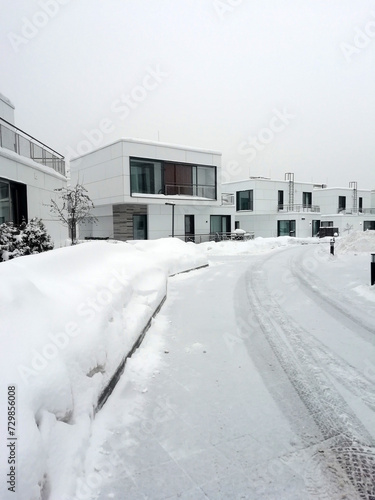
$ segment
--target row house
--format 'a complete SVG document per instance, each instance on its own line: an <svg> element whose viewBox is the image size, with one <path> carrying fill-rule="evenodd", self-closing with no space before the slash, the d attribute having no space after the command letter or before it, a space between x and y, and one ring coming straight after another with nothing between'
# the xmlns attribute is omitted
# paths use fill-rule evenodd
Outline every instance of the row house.
<svg viewBox="0 0 375 500"><path fill-rule="evenodd" d="M232 192L235 200L235 226L260 237L285 236L309 237L318 235L343 234L347 231L356 230L375 230L375 191L365 190L358 190L356 182L351 182L348 188L329 188L323 184L296 182L293 173L286 173L284 180L272 180L268 178L254 177L240 181L226 183L223 187L227 192Z"/></svg>
<svg viewBox="0 0 375 500"><path fill-rule="evenodd" d="M98 223L80 225L80 238L113 238L118 240L139 239L153 239L171 236L176 236L198 242L208 239L211 233L231 232L234 228L233 205L231 199L222 201L221 182L221 153L214 151L133 139L120 139L110 144L71 160L70 164L72 184L79 182L84 185L95 206L93 213L97 217Z"/></svg>

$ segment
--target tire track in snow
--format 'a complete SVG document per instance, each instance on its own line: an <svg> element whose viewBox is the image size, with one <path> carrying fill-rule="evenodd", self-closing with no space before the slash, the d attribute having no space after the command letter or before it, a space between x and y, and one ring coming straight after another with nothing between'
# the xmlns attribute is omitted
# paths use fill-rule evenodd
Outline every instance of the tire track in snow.
<svg viewBox="0 0 375 500"><path fill-rule="evenodd" d="M267 288L265 281L266 274L263 270L264 265L273 255L265 260L263 266L248 272L248 281L247 292L251 307L272 350L291 383L321 432L324 440L332 440L331 450L362 499L375 499L375 485L374 440L317 364L313 354L313 347L302 339L305 333L280 307Z"/></svg>
<svg viewBox="0 0 375 500"><path fill-rule="evenodd" d="M373 342L375 337L375 328L364 320L363 317L356 315L352 310L349 314L343 306L350 298L344 294L335 290L318 278L305 267L307 266L302 266L302 259L296 259L296 265L290 268L291 273L299 282L302 286L310 292L310 296L318 302L321 301L319 304L320 306L328 304L328 307L335 310L339 313L338 317L339 321L341 314L354 325L355 325L356 331L362 338L368 342ZM358 325L364 332L358 330ZM332 297L337 297L336 299Z"/></svg>

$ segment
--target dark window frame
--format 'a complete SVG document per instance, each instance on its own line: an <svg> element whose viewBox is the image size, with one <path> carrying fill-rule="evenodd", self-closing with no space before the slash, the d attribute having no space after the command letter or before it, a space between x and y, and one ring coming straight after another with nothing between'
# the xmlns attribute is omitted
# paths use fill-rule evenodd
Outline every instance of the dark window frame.
<svg viewBox="0 0 375 500"><path fill-rule="evenodd" d="M140 194L163 194L166 196L172 196L177 194L188 195L194 197L204 197L208 199L217 200L217 166L191 163L178 162L170 160L165 160L153 158L144 158L131 156L129 159L130 185L130 196L134 196L140 192L133 188L133 179L132 170L136 165L132 165L132 161L142 162L157 163L161 164L161 188L160 192L144 192ZM181 186L176 182L178 178L178 174L177 170L179 166L191 169L191 182ZM200 169L209 169L213 174L213 184L199 184L199 175ZM166 167L172 168L173 165L174 170L172 173L173 181L170 187L176 186L175 192L167 194L166 190L165 171ZM212 191L213 196L204 196L205 193ZM182 187L184 192L177 192ZM155 191L155 178L154 181L153 191Z"/></svg>
<svg viewBox="0 0 375 500"><path fill-rule="evenodd" d="M253 189L249 189L249 190L236 191L236 211L253 211L254 201L254 193ZM242 208L242 201L245 200L246 202L246 198L241 199L241 195L245 194L246 192L247 194L247 204L248 208Z"/></svg>

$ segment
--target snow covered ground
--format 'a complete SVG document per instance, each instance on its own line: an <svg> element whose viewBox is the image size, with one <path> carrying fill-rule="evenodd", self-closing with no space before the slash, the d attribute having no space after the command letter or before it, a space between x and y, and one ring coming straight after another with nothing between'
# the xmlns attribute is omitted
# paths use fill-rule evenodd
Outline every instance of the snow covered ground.
<svg viewBox="0 0 375 500"><path fill-rule="evenodd" d="M6 385L18 384L18 498L51 500L94 499L326 499L373 498L375 477L375 350L374 345L375 287L370 287L370 251L375 252L375 233L353 233L336 241L335 257L330 256L328 240L282 238L188 245L172 240L126 244L92 243L39 256L23 258L1 265L1 309L2 375L1 425L6 424ZM167 292L167 300L153 322L140 348L127 362L124 374L103 408L93 417L94 402L122 355ZM65 332L67 343L41 370L31 365L33 352L43 353L51 332ZM116 273L124 280L106 301L104 293ZM2 478L7 467L5 440L0 454ZM73 337L64 327L74 321L80 333ZM210 266L183 275L176 272L205 265L208 257ZM41 498L38 483L45 483ZM4 491L0 498L15 498ZM19 369L27 366L37 374Z"/></svg>

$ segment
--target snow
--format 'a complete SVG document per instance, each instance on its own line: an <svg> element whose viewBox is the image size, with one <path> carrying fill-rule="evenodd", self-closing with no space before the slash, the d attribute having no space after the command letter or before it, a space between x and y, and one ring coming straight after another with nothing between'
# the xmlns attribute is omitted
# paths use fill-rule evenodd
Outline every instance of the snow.
<svg viewBox="0 0 375 500"><path fill-rule="evenodd" d="M329 253L329 239L262 238L246 241L211 242L197 245L172 238L124 243L92 242L0 263L1 367L2 391L0 425L5 430L7 385L17 385L17 472L18 500L137 499L218 498L296 499L331 498L359 498L358 490L341 465L340 449L345 448L347 457L359 453L372 455L375 446L373 384L375 380L374 343L375 287L369 286L369 253L375 249L374 231L337 237L334 257ZM127 362L124 374L103 408L94 416L94 409L100 393L166 294L167 300L153 321L141 346ZM0 456L2 477L8 469L4 444ZM12 498L2 483L0 499Z"/></svg>
<svg viewBox="0 0 375 500"><path fill-rule="evenodd" d="M94 411L99 395L165 296L169 275L207 264L207 259L200 248L177 240L169 241L160 240L131 245L123 243L93 242L31 256L22 257L1 264L0 314L2 319L0 329L2 349L1 376L4 397L1 402L1 425L5 429L6 401L6 385L16 385L18 396L18 475L19 499L39 498L41 486L44 482L44 495L61 500L65 494L72 496L75 489L75 476L81 469ZM4 447L1 451L1 469L3 473L5 464ZM0 497L5 499L5 491ZM169 249L169 256L164 253Z"/></svg>

